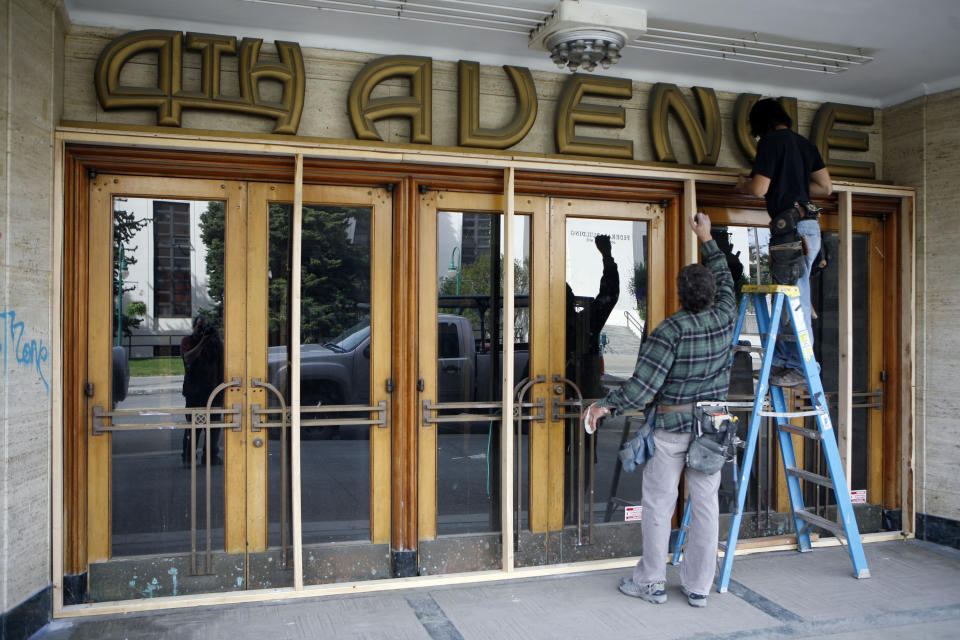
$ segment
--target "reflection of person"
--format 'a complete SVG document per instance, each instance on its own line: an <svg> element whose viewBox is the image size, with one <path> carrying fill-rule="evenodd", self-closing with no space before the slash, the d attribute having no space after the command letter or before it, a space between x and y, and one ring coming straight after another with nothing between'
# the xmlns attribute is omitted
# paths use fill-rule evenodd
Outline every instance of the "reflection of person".
<svg viewBox="0 0 960 640"><path fill-rule="evenodd" d="M182 391L187 407L206 407L210 393L223 381L223 345L217 328L204 317L198 315L193 322L193 332L181 340L180 351L184 364L184 375ZM213 464L221 464L220 448L221 428L215 428L210 430L213 447L209 450ZM191 430L184 431L182 454L182 461L186 464L190 464L191 444ZM187 420L192 419L187 413Z"/></svg>
<svg viewBox="0 0 960 640"><path fill-rule="evenodd" d="M598 293L592 300L576 299L569 283L566 288L566 376L579 385L584 398L596 398L602 394L600 379L602 372L600 342L600 336L608 318L618 300L620 289L619 272L616 264L612 257L610 235L597 235L593 240L602 257L603 269ZM578 313L577 302L583 303L583 307Z"/></svg>
<svg viewBox="0 0 960 640"><path fill-rule="evenodd" d="M666 602L665 577L672 516L677 501L679 477L685 466L685 456L691 440L695 405L701 401L725 401L728 391L730 368L729 353L737 315L732 279L725 258L710 235L711 223L706 214L697 214L690 223L701 244L702 264L688 265L681 270L676 281L682 308L656 327L641 346L633 376L585 411L583 417L587 431L595 431L598 419L611 413L643 408L652 401L658 402L654 435L655 451L643 472L642 519L643 553L630 578L621 580L620 590L625 594L658 604ZM692 606L706 606L706 597L714 578L718 536L718 494L720 472L710 475L688 468L685 475L691 496L692 518L681 570L681 588Z"/></svg>
<svg viewBox="0 0 960 640"><path fill-rule="evenodd" d="M594 243L602 258L603 269L597 294L594 298L576 297L570 285L566 284L566 303L565 307L566 339L565 350L566 358L565 375L577 385L584 400L597 398L604 394L601 379L603 372L602 350L600 344L601 334L607 320L619 298L620 285L618 268L612 257L611 241L609 235L601 234L594 237ZM573 500L576 493L575 487L582 487L585 479L580 477L579 468L574 463L580 442L576 436L579 425L576 421L569 421L568 426L567 456L565 460L565 500L568 516L572 517L576 512ZM594 464L597 455L594 448Z"/></svg>
<svg viewBox="0 0 960 640"><path fill-rule="evenodd" d="M821 235L817 218L819 210L810 203L810 196L825 197L832 193L831 178L817 147L808 140L790 129L792 120L778 101L771 99L757 101L750 112L749 119L752 135L760 137L752 172L748 178L741 177L737 185L738 191L756 196L765 196L768 213L775 222L771 230L771 247L778 244L776 235L800 236L804 254L797 264L795 285L800 289L800 302L807 328L811 327L810 271L821 245ZM788 324L782 325L775 349L769 383L781 386L796 386L805 382L800 355ZM778 234L778 228L786 229L786 234ZM809 333L812 348L813 333ZM771 251L771 265L775 259ZM782 281L778 284L795 284Z"/></svg>

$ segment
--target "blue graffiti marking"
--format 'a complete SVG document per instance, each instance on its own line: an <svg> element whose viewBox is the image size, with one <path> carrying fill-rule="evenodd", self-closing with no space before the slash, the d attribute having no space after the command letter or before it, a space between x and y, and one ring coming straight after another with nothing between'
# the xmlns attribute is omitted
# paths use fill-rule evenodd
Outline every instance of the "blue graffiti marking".
<svg viewBox="0 0 960 640"><path fill-rule="evenodd" d="M0 355L2 355L4 376L7 372L9 364L8 355L12 350L17 365L21 367L34 367L40 379L43 383L48 396L51 388L43 371L43 364L49 360L49 348L43 344L43 339L24 340L25 325L23 321L16 322L16 311L7 311L0 314L9 331L4 330L2 344L0 344Z"/></svg>

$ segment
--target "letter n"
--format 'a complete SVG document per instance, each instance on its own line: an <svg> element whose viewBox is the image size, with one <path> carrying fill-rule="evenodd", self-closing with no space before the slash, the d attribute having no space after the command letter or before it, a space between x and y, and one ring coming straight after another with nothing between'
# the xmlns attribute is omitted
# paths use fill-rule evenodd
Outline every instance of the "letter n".
<svg viewBox="0 0 960 640"><path fill-rule="evenodd" d="M382 140L373 123L377 120L395 117L405 117L411 119L411 141L417 143L432 144L432 60L426 57L408 56L388 56L371 61L365 66L354 80L348 96L348 109L352 127L357 138L367 140ZM390 96L375 98L370 97L376 86L385 80L398 77L408 78L410 83L410 96Z"/></svg>
<svg viewBox="0 0 960 640"><path fill-rule="evenodd" d="M719 156L722 137L719 107L715 93L712 89L693 86L692 90L699 103L702 114L702 122L695 114L694 109L675 84L657 83L651 90L649 98L649 127L656 160L663 162L677 162L669 136L668 117L671 111L675 114L682 127L690 148L695 165L715 166Z"/></svg>

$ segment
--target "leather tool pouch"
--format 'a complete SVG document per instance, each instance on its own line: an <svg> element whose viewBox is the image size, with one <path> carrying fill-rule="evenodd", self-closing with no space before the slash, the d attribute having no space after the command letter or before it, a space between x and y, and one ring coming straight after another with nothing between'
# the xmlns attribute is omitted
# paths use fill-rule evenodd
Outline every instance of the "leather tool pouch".
<svg viewBox="0 0 960 640"><path fill-rule="evenodd" d="M772 280L775 284L788 285L795 285L805 270L805 263L803 242L799 238L775 244L776 238L772 236L770 240L770 267Z"/></svg>
<svg viewBox="0 0 960 640"><path fill-rule="evenodd" d="M693 436L688 449L686 459L686 466L694 470L710 475L719 472L727 460L732 458L736 433L736 418L727 412L720 412L714 409L705 409L701 407L696 410L693 431Z"/></svg>

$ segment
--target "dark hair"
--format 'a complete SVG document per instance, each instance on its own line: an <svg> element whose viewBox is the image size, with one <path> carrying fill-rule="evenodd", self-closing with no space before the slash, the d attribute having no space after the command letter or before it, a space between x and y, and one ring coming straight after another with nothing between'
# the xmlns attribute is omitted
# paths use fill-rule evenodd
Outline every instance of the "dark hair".
<svg viewBox="0 0 960 640"><path fill-rule="evenodd" d="M691 264L682 268L677 276L678 295L683 308L692 313L697 313L711 306L714 300L716 289L716 284L712 272L702 264Z"/></svg>
<svg viewBox="0 0 960 640"><path fill-rule="evenodd" d="M749 113L749 122L751 130L751 135L760 137L774 130L778 125L782 125L788 128L792 128L792 120L783 107L779 102L771 98L760 100L754 104Z"/></svg>

